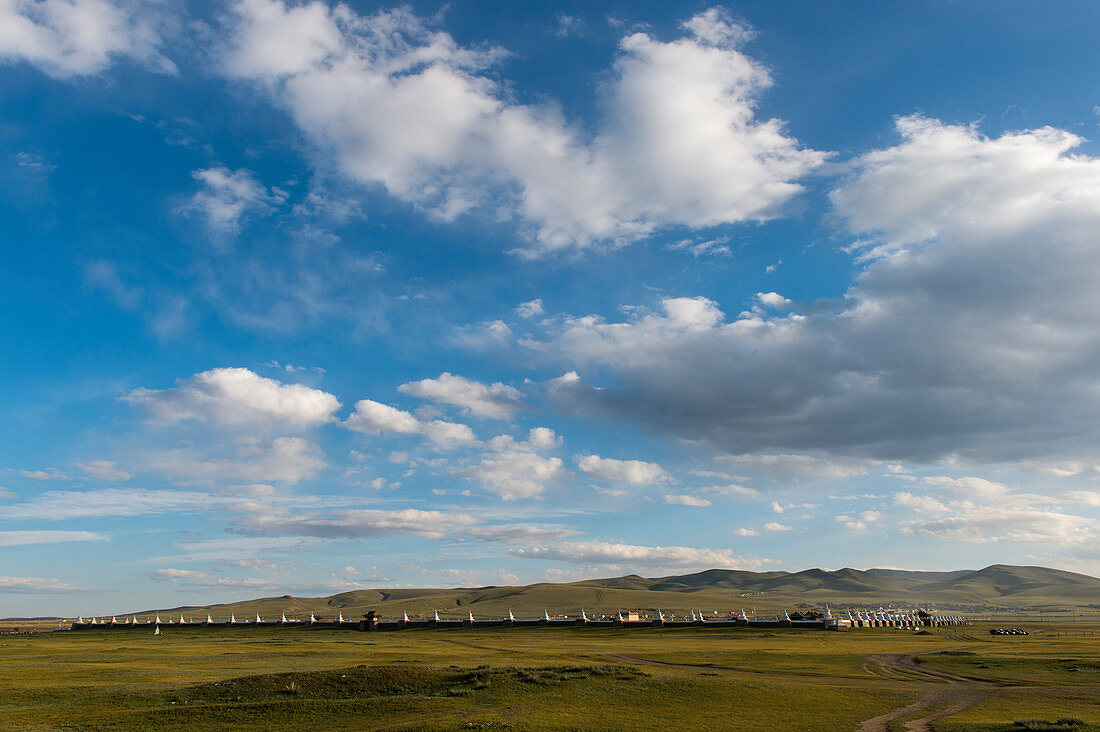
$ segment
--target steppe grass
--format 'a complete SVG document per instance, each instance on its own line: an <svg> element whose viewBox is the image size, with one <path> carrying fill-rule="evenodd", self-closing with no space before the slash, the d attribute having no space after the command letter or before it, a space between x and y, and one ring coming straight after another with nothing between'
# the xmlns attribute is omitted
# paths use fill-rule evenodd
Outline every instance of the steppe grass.
<svg viewBox="0 0 1100 732"><path fill-rule="evenodd" d="M96 631L0 636L0 727L19 729L190 729L208 727L243 729L649 729L854 730L865 720L908 704L921 694L917 684L867 673L868 655L913 654L923 667L1014 685L970 709L934 723L934 730L1008 730L1017 719L1080 717L1088 730L1098 723L1095 673L1100 657L1095 639L1029 636L1012 645L972 628L962 633L925 635L876 629L842 633L732 629L602 629L582 628L414 630L380 633L320 630L167 628L159 637L144 631Z"/></svg>

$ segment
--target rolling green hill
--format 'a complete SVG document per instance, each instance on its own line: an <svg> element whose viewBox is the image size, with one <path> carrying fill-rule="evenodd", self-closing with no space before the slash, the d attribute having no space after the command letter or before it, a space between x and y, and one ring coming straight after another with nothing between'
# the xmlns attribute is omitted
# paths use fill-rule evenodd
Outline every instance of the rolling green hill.
<svg viewBox="0 0 1100 732"><path fill-rule="evenodd" d="M511 610L518 616L535 617L545 611L575 615L583 608L590 614L609 613L629 608L660 609L681 615L697 609L710 613L746 608L769 614L798 604L873 605L895 602L920 605L947 604L1004 607L1055 608L1100 603L1100 578L1040 567L994 565L977 571L935 572L846 568L834 571L812 569L791 573L713 569L691 574L653 578L634 575L557 584L545 583L511 587L392 589L355 590L321 598L278 596L218 605L160 608L161 613L199 618L209 613L219 620L234 612L241 620L257 613L275 619L284 611L287 616L333 618L339 613L351 620L372 609L384 617L429 616L436 610L444 617L465 617L469 611L477 617L499 617Z"/></svg>

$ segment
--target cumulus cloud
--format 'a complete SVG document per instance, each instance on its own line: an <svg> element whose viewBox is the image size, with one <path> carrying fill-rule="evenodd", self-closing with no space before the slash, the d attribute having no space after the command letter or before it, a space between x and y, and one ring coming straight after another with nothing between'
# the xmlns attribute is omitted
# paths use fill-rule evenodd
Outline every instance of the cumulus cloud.
<svg viewBox="0 0 1100 732"><path fill-rule="evenodd" d="M601 457L597 455L588 455L575 457L578 468L583 472L601 479L624 482L634 485L649 485L671 481L671 477L659 464L636 460L621 460Z"/></svg>
<svg viewBox="0 0 1100 732"><path fill-rule="evenodd" d="M858 517L846 515L838 515L835 520L840 523L844 524L845 528L854 531L863 531L867 529L869 525L877 522L884 516L881 512L873 510L863 511Z"/></svg>
<svg viewBox="0 0 1100 732"><path fill-rule="evenodd" d="M215 231L230 233L238 233L243 218L250 213L265 214L284 201L286 196L278 191L270 191L257 180L252 172L246 169L230 170L222 165L210 168L197 170L192 173L193 178L202 184L202 188L191 197L187 209L196 212L205 218L208 226Z"/></svg>
<svg viewBox="0 0 1100 732"><path fill-rule="evenodd" d="M109 540L107 536L99 533L84 531L64 531L32 530L30 531L0 531L0 547L20 546L79 541L102 541Z"/></svg>
<svg viewBox="0 0 1100 732"><path fill-rule="evenodd" d="M402 393L436 402L458 406L467 414L475 416L506 419L511 417L521 405L521 393L513 387L498 383L489 385L445 372L436 379L427 379L403 384L397 388Z"/></svg>
<svg viewBox="0 0 1100 732"><path fill-rule="evenodd" d="M910 509L911 515L902 525L902 532L945 540L981 543L1011 542L1053 544L1080 554L1095 548L1095 537L1100 529L1100 520L1070 513L1063 504L1075 502L1065 497L1054 497L998 490L958 494L956 486L944 480L939 486L951 490L952 496L942 499L932 496L901 492L895 498L895 504Z"/></svg>
<svg viewBox="0 0 1100 732"><path fill-rule="evenodd" d="M233 425L259 425L273 422L301 427L306 427L333 421L340 402L331 394L299 384L286 384L259 375L245 368L215 368L178 381L174 388L162 390L137 389L124 396L124 400L145 410L151 420L164 425L190 420Z"/></svg>
<svg viewBox="0 0 1100 732"><path fill-rule="evenodd" d="M0 61L11 63L22 61L33 65L48 75L58 78L91 75L105 70L114 60L127 57L155 71L174 72L175 66L158 52L161 41L155 23L156 17L149 6L137 3L102 0L4 0L0 5Z"/></svg>
<svg viewBox="0 0 1100 732"><path fill-rule="evenodd" d="M549 428L535 428L530 431L527 441L518 442L509 436L502 435L492 439L489 443L490 452L476 465L463 471L468 477L480 483L483 487L507 500L538 497L544 493L547 486L567 473L560 458L544 456L541 451L551 449L560 443L558 436Z"/></svg>
<svg viewBox="0 0 1100 732"><path fill-rule="evenodd" d="M342 423L348 429L367 434L395 433L399 434L420 435L441 447L452 447L459 444L473 442L476 438L473 432L467 425L440 420L422 421L410 413L376 401L364 399L356 403L355 412Z"/></svg>
<svg viewBox="0 0 1100 732"><path fill-rule="evenodd" d="M1094 246L1100 223L1100 159L1070 152L1082 141L1070 133L1047 128L987 138L974 129L911 116L898 120L899 144L858 157L832 197L842 223L868 245L859 248L859 268L843 300L817 303L805 312L745 311L730 320L715 302L702 298L669 298L658 312L638 312L616 323L596 315L558 319L542 338L526 339L523 345L572 371L572 378L550 382L550 392L564 411L631 422L676 437L702 441L734 454L816 454L829 458L935 461L950 457L978 462L1040 460L1095 464L1094 416L1100 404L1094 365L1100 342L1100 249Z"/></svg>
<svg viewBox="0 0 1100 732"><path fill-rule="evenodd" d="M510 555L521 558L552 560L575 564L612 565L618 567L694 569L716 568L755 569L767 564L768 560L738 555L728 550L677 546L645 546L592 540L588 541L567 541L540 547L516 547L509 550Z"/></svg>
<svg viewBox="0 0 1100 732"><path fill-rule="evenodd" d="M241 0L227 22L232 39L223 64L227 75L257 83L289 111L296 124L345 174L446 220L479 208L513 216L530 238L530 252L632 240L666 226L702 227L771 217L801 189L797 181L823 162L823 154L801 148L778 121L755 118L759 96L772 84L766 69L739 50L748 32L716 10L701 14L684 24L685 37L665 42L639 32L622 39L603 101L609 113L604 126L593 134L566 121L557 106L520 104L487 69L507 54L497 47L465 47L404 7L362 17L344 6L286 5L279 0Z"/></svg>
<svg viewBox="0 0 1100 732"><path fill-rule="evenodd" d="M86 463L78 463L77 467L93 478L110 481L125 481L132 478L132 474L126 471L119 469L112 461L102 460L93 460Z"/></svg>

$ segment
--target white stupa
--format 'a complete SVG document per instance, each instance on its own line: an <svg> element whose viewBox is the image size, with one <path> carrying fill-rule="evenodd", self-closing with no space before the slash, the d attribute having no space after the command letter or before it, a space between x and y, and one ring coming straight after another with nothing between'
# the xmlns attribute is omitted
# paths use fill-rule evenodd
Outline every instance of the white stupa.
<svg viewBox="0 0 1100 732"><path fill-rule="evenodd" d="M284 611L281 615L280 623L284 623L284 624L288 622Z"/></svg>
<svg viewBox="0 0 1100 732"><path fill-rule="evenodd" d="M161 619L159 618L159 614L158 614L155 619L155 624L157 624L158 625L162 623Z"/></svg>
<svg viewBox="0 0 1100 732"><path fill-rule="evenodd" d="M76 622L82 624L85 622L82 616L78 616Z"/></svg>
<svg viewBox="0 0 1100 732"><path fill-rule="evenodd" d="M587 622L588 618L587 617L584 609L582 607L580 617L581 621L586 622Z"/></svg>
<svg viewBox="0 0 1100 732"><path fill-rule="evenodd" d="M256 623L261 623L263 622L259 614L257 612L255 620Z"/></svg>
<svg viewBox="0 0 1100 732"><path fill-rule="evenodd" d="M664 622L665 619L661 610L659 608L658 610L658 618L657 618L659 622Z"/></svg>
<svg viewBox="0 0 1100 732"><path fill-rule="evenodd" d="M229 619L230 624L234 624L238 621L235 620L235 616L236 615L232 614L231 615L230 621Z"/></svg>
<svg viewBox="0 0 1100 732"><path fill-rule="evenodd" d="M407 623L409 622L409 618L406 611L403 611L403 616L402 621L403 623Z"/></svg>
<svg viewBox="0 0 1100 732"><path fill-rule="evenodd" d="M473 623L474 621L474 617L472 614L472 610L471 610L469 611L468 612L468 618L469 622Z"/></svg>
<svg viewBox="0 0 1100 732"><path fill-rule="evenodd" d="M440 621L439 615L437 610L433 610L433 619L436 623Z"/></svg>
<svg viewBox="0 0 1100 732"><path fill-rule="evenodd" d="M511 609L509 609L507 618L510 622L515 620L513 613Z"/></svg>
<svg viewBox="0 0 1100 732"><path fill-rule="evenodd" d="M548 621L550 620L547 609L544 609L544 613L543 618L544 621Z"/></svg>
<svg viewBox="0 0 1100 732"><path fill-rule="evenodd" d="M338 622L343 624L344 620L342 616L342 613L339 613L338 616Z"/></svg>
<svg viewBox="0 0 1100 732"><path fill-rule="evenodd" d="M186 623L187 622L182 614L181 614L179 622L181 625Z"/></svg>
<svg viewBox="0 0 1100 732"><path fill-rule="evenodd" d="M208 614L207 620L207 624L213 624L214 621L213 621L211 616Z"/></svg>
<svg viewBox="0 0 1100 732"><path fill-rule="evenodd" d="M310 614L309 622L312 624L316 622L315 614L312 611Z"/></svg>

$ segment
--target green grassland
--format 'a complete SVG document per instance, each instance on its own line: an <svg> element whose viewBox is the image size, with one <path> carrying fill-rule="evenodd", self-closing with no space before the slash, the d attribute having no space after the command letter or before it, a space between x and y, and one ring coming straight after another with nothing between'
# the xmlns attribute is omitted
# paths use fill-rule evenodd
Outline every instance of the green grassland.
<svg viewBox="0 0 1100 732"><path fill-rule="evenodd" d="M492 628L418 629L373 633L277 628L219 629L168 627L158 637L143 629L0 635L0 727L7 729L189 729L211 727L242 729L726 729L749 730L1013 730L1015 720L1076 718L1073 729L1100 730L1100 624L1043 627L1033 636L989 636L982 625L919 633L882 629L848 631L725 629Z"/></svg>

